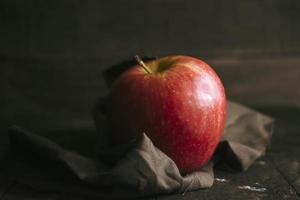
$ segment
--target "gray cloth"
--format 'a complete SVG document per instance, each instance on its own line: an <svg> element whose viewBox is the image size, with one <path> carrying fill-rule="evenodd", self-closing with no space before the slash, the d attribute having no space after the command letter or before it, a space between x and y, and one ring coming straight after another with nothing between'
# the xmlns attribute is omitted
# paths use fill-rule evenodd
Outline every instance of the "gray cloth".
<svg viewBox="0 0 300 200"><path fill-rule="evenodd" d="M15 155L26 152L30 152L25 155L39 158L39 162L47 162L51 167L53 163L60 163L64 168L63 172L68 174L73 174L76 179L94 188L113 188L111 195L115 195L131 197L138 197L159 194L179 193L198 189L212 187L214 180L213 166L224 166L228 167L232 170L245 170L258 158L264 154L271 137L273 120L269 117L235 103L228 102L228 114L224 136L211 162L205 167L185 176L181 175L175 163L166 155L152 144L152 143L145 133L141 138L125 147L103 151L100 157L115 157L111 154L117 154L122 155L118 161L114 164L110 165L100 159L92 159L66 149L43 137L21 129L17 127L12 127L9 132L11 141ZM46 184L38 180L41 176L32 171L18 178L20 182L39 188L46 189L53 188L56 183ZM59 175L59 167L55 165L52 169L55 175ZM77 191L71 189L71 192L79 192ZM32 167L38 167L38 164Z"/></svg>
<svg viewBox="0 0 300 200"><path fill-rule="evenodd" d="M97 156L93 158L85 156L62 147L46 138L24 130L18 127L12 127L9 132L11 147L11 152L6 165L7 171L15 180L41 190L47 189L75 193L80 193L102 197L106 193L108 197L119 198L129 198L163 194L177 193L212 187L214 180L213 168L225 169L233 171L244 171L257 159L265 153L272 135L273 119L236 103L228 102L226 127L222 140L209 164L199 170L185 176L181 175L175 163L165 154L153 145L146 132L137 140L119 147L110 147L107 142L108 135L105 111L105 97L99 101L94 110L94 118L99 134L99 141L97 145ZM127 61L111 67L104 72L104 78L109 87L118 76L126 69L135 64L136 61ZM153 58L142 58L146 61Z"/></svg>

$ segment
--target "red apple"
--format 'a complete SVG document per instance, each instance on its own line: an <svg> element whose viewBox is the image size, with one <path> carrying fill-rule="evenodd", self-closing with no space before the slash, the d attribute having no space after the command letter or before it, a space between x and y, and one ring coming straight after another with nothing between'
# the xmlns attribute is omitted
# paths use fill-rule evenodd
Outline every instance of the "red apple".
<svg viewBox="0 0 300 200"><path fill-rule="evenodd" d="M192 57L184 56L169 56L145 63L137 57L138 64L125 72L119 77L113 85L109 97L108 115L111 131L111 140L113 144L120 144L125 143L140 136L144 133L151 139L154 144L174 161L178 167L181 173L185 174L199 169L207 163L211 158L220 140L224 129L226 114L226 100L224 88L218 76L210 66L201 60Z"/></svg>

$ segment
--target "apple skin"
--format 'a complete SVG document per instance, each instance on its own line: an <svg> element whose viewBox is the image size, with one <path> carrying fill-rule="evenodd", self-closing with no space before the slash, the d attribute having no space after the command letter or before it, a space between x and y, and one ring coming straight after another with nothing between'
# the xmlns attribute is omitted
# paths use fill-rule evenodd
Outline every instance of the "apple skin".
<svg viewBox="0 0 300 200"><path fill-rule="evenodd" d="M145 132L155 145L173 160L182 174L186 174L199 169L209 162L220 140L224 130L226 115L226 100L224 88L218 76L210 66L201 60L192 57L184 56L169 56L145 63L152 73L148 73L140 64L134 66L122 74L114 83L109 94L108 109L108 116L110 128L110 140L113 145L118 145L126 143L141 136Z"/></svg>

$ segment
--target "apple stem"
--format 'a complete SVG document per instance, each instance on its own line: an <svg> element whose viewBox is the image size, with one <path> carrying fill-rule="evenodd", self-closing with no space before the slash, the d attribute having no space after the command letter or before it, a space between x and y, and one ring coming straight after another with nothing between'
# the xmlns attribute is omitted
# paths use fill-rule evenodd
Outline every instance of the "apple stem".
<svg viewBox="0 0 300 200"><path fill-rule="evenodd" d="M135 56L136 61L140 64L147 73L152 74L152 72L148 67L138 55Z"/></svg>

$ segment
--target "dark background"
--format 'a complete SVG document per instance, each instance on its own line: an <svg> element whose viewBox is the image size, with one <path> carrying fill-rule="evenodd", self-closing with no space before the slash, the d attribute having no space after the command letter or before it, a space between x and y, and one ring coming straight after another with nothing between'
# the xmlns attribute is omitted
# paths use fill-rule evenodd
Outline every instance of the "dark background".
<svg viewBox="0 0 300 200"><path fill-rule="evenodd" d="M160 56L174 54L182 54L196 56L208 62L217 71L224 83L228 98L272 114L278 109L293 120L297 119L300 102L299 82L300 78L300 1L292 0L239 0L217 1L156 0L146 1L137 0L107 1L54 0L50 1L26 0L1 0L0 5L0 115L1 122L0 145L3 150L6 145L6 130L9 125L16 124L42 134L49 134L57 138L62 137L71 138L72 131L94 131L91 111L98 98L107 92L101 73L107 67L137 55ZM59 134L70 130L70 135Z"/></svg>

